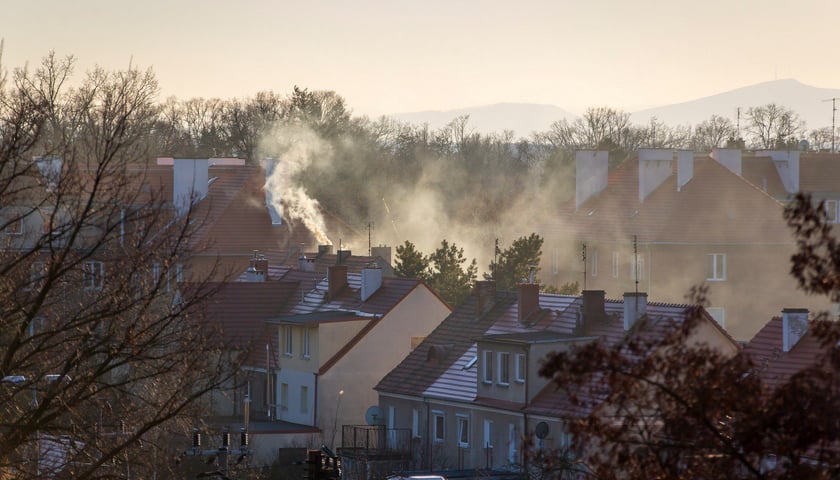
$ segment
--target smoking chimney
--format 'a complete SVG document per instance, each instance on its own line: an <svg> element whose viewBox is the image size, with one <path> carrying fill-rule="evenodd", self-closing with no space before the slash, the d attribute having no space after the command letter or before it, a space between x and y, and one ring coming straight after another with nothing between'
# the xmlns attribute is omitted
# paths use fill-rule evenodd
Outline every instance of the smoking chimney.
<svg viewBox="0 0 840 480"><path fill-rule="evenodd" d="M318 245L318 256L319 258L324 255L331 254L333 251L333 246L328 244L321 244L323 245Z"/></svg>
<svg viewBox="0 0 840 480"><path fill-rule="evenodd" d="M576 210L588 200L602 191L607 187L608 179L608 151L583 150L575 151L576 181L575 199L576 205Z"/></svg>
<svg viewBox="0 0 840 480"><path fill-rule="evenodd" d="M787 308L782 311L783 333L783 352L789 352L807 332L808 328L808 322L809 310L804 308Z"/></svg>
<svg viewBox="0 0 840 480"><path fill-rule="evenodd" d="M269 157L264 159L264 169L266 181L264 188L265 203L270 216L272 225L282 225L283 221L280 209L280 192L275 191L280 188L281 182L274 178L274 175L283 175L279 168L280 164L279 159Z"/></svg>

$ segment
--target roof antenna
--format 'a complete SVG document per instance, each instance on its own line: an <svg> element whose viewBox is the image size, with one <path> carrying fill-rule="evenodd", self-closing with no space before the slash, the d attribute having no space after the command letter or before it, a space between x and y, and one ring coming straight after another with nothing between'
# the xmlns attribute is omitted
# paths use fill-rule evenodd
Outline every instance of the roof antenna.
<svg viewBox="0 0 840 480"><path fill-rule="evenodd" d="M836 102L837 98L833 96L833 98L827 99L822 101L825 102L832 101L832 142L831 153L835 153L835 113L837 110L836 106Z"/></svg>
<svg viewBox="0 0 840 480"><path fill-rule="evenodd" d="M581 254L581 260L583 263L583 290L587 289L586 285L587 279L587 262L586 264L587 256L587 247L586 243L582 243Z"/></svg>
<svg viewBox="0 0 840 480"><path fill-rule="evenodd" d="M638 250L637 237L635 234L633 237L634 259L634 269L633 267L634 275L635 291L638 299L639 288L638 290L639 282L639 273Z"/></svg>
<svg viewBox="0 0 840 480"><path fill-rule="evenodd" d="M371 239L373 222L368 222L368 251L368 257L372 256L372 242Z"/></svg>

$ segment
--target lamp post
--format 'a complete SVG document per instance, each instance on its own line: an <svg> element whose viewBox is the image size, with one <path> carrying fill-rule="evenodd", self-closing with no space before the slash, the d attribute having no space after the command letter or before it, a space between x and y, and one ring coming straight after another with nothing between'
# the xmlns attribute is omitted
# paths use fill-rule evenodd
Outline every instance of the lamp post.
<svg viewBox="0 0 840 480"><path fill-rule="evenodd" d="M342 388L338 393L338 397L336 405L335 413L334 418L334 426L333 430L332 437L330 444L335 449L335 437L337 432L337 428L339 409L342 397L343 397L344 391Z"/></svg>

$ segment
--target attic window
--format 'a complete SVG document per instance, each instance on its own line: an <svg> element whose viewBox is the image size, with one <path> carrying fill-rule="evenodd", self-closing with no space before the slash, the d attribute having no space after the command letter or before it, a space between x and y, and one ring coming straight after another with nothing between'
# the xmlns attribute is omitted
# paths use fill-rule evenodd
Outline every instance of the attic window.
<svg viewBox="0 0 840 480"><path fill-rule="evenodd" d="M478 356L476 355L461 369L466 370L467 370L471 368L476 365L478 358Z"/></svg>

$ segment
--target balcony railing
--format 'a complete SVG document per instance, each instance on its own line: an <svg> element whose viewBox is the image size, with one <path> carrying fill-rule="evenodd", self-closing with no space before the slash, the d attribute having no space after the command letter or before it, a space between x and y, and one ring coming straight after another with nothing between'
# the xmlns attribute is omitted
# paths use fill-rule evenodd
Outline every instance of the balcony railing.
<svg viewBox="0 0 840 480"><path fill-rule="evenodd" d="M408 455L411 451L411 429L395 428L387 428L383 426L357 425L343 425L342 430L341 453L350 453L358 455Z"/></svg>

